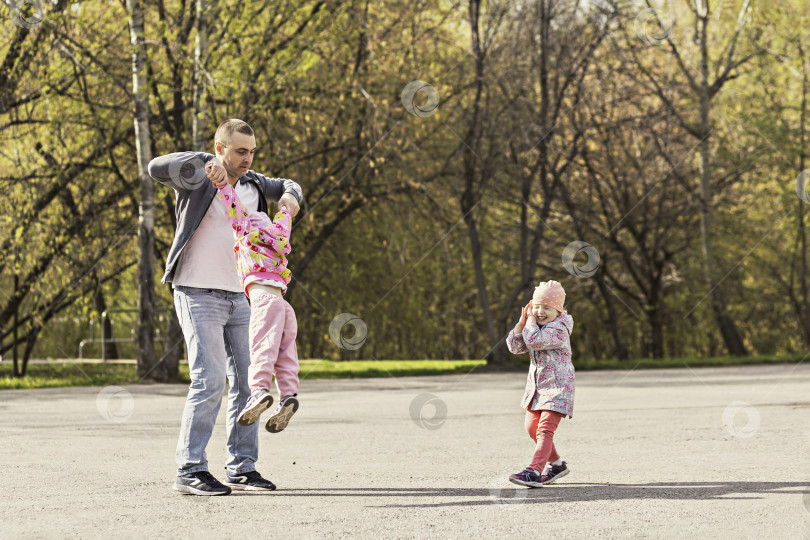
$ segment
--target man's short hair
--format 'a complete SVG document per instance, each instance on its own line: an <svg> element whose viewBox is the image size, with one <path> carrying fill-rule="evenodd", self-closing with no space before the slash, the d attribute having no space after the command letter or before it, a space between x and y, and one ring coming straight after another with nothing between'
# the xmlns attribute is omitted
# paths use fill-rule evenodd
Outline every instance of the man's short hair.
<svg viewBox="0 0 810 540"><path fill-rule="evenodd" d="M228 119L220 124L217 129L215 135L215 142L222 142L226 147L230 145L233 134L237 132L247 135L252 136L254 135L254 130L245 121L238 119Z"/></svg>

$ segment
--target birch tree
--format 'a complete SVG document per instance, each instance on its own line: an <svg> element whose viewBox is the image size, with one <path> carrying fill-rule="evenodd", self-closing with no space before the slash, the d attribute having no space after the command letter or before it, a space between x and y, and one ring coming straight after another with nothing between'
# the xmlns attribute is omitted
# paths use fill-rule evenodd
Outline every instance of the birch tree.
<svg viewBox="0 0 810 540"><path fill-rule="evenodd" d="M150 143L148 90L147 86L146 63L147 51L144 39L144 19L140 0L127 0L127 6L132 54L132 95L138 176L140 187L140 196L138 230L138 306L137 347L138 377L156 380L166 380L167 373L165 365L157 360L154 344L154 304L155 300L154 281L154 192L153 180L148 173L148 164L152 158Z"/></svg>

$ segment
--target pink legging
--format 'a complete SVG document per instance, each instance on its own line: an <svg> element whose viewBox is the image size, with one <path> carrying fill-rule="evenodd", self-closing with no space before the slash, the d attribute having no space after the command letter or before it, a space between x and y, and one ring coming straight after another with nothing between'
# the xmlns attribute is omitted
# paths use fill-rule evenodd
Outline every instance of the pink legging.
<svg viewBox="0 0 810 540"><path fill-rule="evenodd" d="M281 397L298 393L299 380L298 376L299 364L295 340L297 333L297 323L294 311L290 304L280 296L268 293L259 286L250 286L251 312L249 331L251 363L248 372L248 380L251 391L262 389L270 390L274 374Z"/></svg>
<svg viewBox="0 0 810 540"><path fill-rule="evenodd" d="M547 462L557 461L560 457L556 450L553 441L554 433L560 421L564 415L555 411L543 410L527 410L525 418L525 428L536 445L536 449L530 467L542 472Z"/></svg>

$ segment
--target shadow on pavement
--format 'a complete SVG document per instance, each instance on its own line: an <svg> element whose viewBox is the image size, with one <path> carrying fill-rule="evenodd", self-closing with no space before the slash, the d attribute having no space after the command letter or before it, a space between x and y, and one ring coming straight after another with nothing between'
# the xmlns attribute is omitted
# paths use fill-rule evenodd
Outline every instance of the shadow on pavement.
<svg viewBox="0 0 810 540"><path fill-rule="evenodd" d="M384 504L371 507L414 508L466 506L497 504L509 505L587 501L659 499L666 500L710 500L714 499L731 500L761 499L755 495L783 494L790 495L804 495L805 506L810 513L810 483L794 482L683 482L677 483L619 484L582 484L570 483L553 485L538 489L504 487L474 488L353 488L330 490L285 489L276 492L276 496L329 497L411 497L415 499L413 504ZM473 499L432 503L418 500L431 497L447 498L452 497Z"/></svg>

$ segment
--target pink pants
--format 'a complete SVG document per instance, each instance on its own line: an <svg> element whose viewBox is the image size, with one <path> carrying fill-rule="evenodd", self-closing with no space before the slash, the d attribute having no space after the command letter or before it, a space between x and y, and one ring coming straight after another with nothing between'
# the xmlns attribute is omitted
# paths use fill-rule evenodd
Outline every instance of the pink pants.
<svg viewBox="0 0 810 540"><path fill-rule="evenodd" d="M271 390L273 375L275 374L277 386L281 397L297 394L299 382L298 377L299 365L296 345L297 323L293 308L283 297L270 294L261 287L251 286L251 313L249 330L250 342L250 367L248 373L248 380L251 391L259 389Z"/></svg>
<svg viewBox="0 0 810 540"><path fill-rule="evenodd" d="M528 410L525 419L525 427L529 434L536 444L536 449L530 467L542 472L547 462L552 462L560 459L553 442L553 435L560 421L564 415L555 411L541 410L536 411L532 410Z"/></svg>

